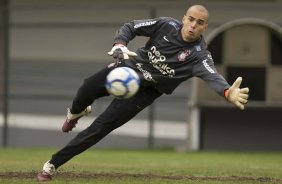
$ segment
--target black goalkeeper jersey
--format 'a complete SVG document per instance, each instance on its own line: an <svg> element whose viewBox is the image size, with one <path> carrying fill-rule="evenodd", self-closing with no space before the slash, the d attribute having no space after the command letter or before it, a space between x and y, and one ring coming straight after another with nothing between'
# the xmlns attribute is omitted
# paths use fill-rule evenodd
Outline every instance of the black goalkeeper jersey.
<svg viewBox="0 0 282 184"><path fill-rule="evenodd" d="M224 90L230 87L226 80L216 71L211 54L206 48L206 44L203 37L196 41L191 43L185 42L182 38L181 33L182 23L172 18L164 17L144 20L137 20L124 24L117 32L115 36L114 43L121 43L126 45L136 36L144 36L149 37L149 39L144 47L138 49L136 52L138 56L130 58L125 64L130 67L140 72L144 79L148 83L155 86L160 92L168 94L172 93L177 86L182 82L194 76L202 79L214 90L220 95L224 96Z"/></svg>

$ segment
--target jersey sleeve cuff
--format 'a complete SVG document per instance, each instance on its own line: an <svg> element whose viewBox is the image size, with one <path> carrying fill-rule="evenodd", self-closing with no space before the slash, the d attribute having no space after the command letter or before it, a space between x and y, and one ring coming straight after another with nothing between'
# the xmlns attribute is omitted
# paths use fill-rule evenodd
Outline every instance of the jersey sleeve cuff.
<svg viewBox="0 0 282 184"><path fill-rule="evenodd" d="M121 40L115 40L113 45L117 45L121 44L122 45L127 46L127 43L125 41Z"/></svg>

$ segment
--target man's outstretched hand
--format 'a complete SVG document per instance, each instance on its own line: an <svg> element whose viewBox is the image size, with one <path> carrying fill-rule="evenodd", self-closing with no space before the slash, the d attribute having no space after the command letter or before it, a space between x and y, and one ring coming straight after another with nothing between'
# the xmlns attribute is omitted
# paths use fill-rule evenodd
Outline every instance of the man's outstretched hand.
<svg viewBox="0 0 282 184"><path fill-rule="evenodd" d="M245 105L248 101L248 96L249 98L248 92L249 94L249 89L248 87L244 88L240 88L241 83L242 81L242 77L238 77L234 83L232 85L226 92L226 97L228 101L232 103L236 106L242 110L244 110L244 103Z"/></svg>
<svg viewBox="0 0 282 184"><path fill-rule="evenodd" d="M125 45L119 44L117 44L111 49L112 50L107 53L111 56L112 56L116 59L121 59L121 60L125 59L129 59L129 56L137 56L137 54L136 53L129 50L128 49Z"/></svg>

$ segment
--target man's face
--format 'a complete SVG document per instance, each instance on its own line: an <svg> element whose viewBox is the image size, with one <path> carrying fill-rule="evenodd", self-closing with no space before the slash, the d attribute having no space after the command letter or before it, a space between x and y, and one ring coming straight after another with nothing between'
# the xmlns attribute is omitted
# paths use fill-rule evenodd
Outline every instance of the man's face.
<svg viewBox="0 0 282 184"><path fill-rule="evenodd" d="M182 30L181 31L182 37L184 41L191 42L195 41L200 38L200 35L207 29L208 25L208 16L207 12L198 10L198 9L194 7L195 8L192 7L187 11L182 20L183 26Z"/></svg>

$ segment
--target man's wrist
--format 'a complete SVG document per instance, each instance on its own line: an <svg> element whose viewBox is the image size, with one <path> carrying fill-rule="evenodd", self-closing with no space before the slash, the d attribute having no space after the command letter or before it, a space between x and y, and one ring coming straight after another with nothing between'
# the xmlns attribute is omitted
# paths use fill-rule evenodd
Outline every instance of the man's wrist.
<svg viewBox="0 0 282 184"><path fill-rule="evenodd" d="M114 43L113 47L114 46L126 46L124 44L120 43Z"/></svg>
<svg viewBox="0 0 282 184"><path fill-rule="evenodd" d="M114 40L113 46L114 44L114 46L117 45L122 45L127 46L127 44L124 40L118 39L119 40Z"/></svg>
<svg viewBox="0 0 282 184"><path fill-rule="evenodd" d="M227 101L228 99L228 97L229 89L225 89L224 92L224 96Z"/></svg>

